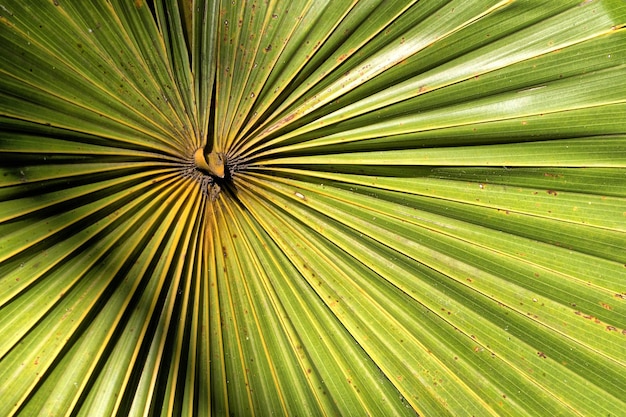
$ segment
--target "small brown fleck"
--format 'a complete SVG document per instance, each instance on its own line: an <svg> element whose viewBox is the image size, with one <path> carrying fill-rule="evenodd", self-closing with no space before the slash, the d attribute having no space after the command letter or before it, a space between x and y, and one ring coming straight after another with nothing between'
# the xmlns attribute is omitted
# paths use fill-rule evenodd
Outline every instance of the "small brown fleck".
<svg viewBox="0 0 626 417"><path fill-rule="evenodd" d="M556 191L552 190L547 190L547 193L554 196L556 196L559 194Z"/></svg>
<svg viewBox="0 0 626 417"><path fill-rule="evenodd" d="M545 355L546 354L540 351L539 352L538 350L537 355L542 358L547 358L547 356Z"/></svg>

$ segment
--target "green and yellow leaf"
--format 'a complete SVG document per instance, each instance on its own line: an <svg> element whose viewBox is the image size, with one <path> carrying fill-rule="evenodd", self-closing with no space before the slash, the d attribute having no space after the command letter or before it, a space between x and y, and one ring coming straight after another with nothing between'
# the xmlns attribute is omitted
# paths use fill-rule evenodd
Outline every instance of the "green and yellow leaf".
<svg viewBox="0 0 626 417"><path fill-rule="evenodd" d="M216 415L525 416L620 416L626 408L626 31L626 4L621 0L474 0L415 0L133 1L5 0L0 9L0 416Z"/></svg>

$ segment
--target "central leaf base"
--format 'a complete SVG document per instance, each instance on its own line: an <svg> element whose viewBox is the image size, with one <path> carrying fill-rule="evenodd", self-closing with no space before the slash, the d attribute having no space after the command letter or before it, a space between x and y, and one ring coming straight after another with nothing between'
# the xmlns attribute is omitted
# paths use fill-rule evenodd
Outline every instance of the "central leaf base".
<svg viewBox="0 0 626 417"><path fill-rule="evenodd" d="M197 168L208 172L212 176L220 178L224 178L225 174L225 167L224 154L222 153L213 151L206 156L203 148L200 148L195 151L194 156L194 162Z"/></svg>

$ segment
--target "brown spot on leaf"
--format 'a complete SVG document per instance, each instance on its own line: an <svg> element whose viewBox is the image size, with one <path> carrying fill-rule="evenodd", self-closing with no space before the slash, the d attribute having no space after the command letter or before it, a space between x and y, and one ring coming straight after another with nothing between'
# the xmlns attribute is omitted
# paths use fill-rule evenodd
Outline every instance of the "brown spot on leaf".
<svg viewBox="0 0 626 417"><path fill-rule="evenodd" d="M556 196L559 194L554 190L547 190L547 193L554 196Z"/></svg>

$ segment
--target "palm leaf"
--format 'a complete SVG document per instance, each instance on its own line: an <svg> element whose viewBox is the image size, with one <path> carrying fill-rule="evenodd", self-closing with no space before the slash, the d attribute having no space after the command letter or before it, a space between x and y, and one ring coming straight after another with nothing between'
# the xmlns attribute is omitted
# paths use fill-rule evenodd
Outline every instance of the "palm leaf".
<svg viewBox="0 0 626 417"><path fill-rule="evenodd" d="M28 2L9 0L0 5L0 335L0 415L620 415L626 406L626 124L626 5L617 0L544 2L535 0L315 1L232 2L111 0L86 4L60 0Z"/></svg>

